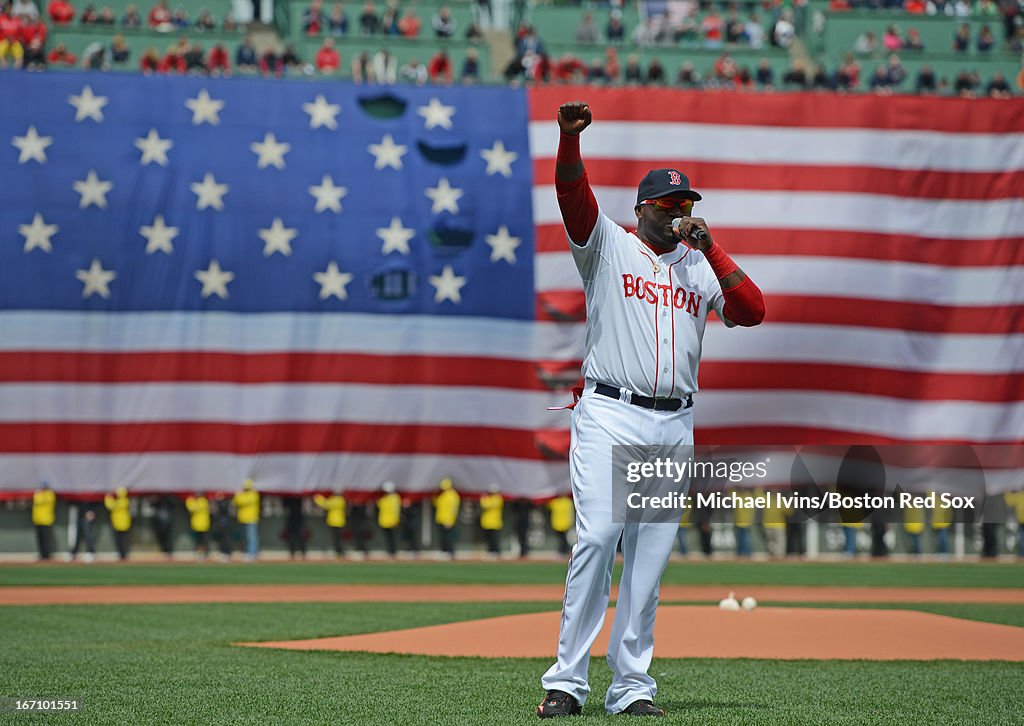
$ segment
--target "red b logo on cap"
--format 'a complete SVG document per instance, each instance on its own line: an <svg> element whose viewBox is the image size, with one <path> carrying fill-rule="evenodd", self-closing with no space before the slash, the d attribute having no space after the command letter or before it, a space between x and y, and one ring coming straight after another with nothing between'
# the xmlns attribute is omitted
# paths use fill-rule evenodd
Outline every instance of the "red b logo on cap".
<svg viewBox="0 0 1024 726"><path fill-rule="evenodd" d="M672 185L681 185L681 176L677 171L671 170L667 173L669 173L669 183Z"/></svg>

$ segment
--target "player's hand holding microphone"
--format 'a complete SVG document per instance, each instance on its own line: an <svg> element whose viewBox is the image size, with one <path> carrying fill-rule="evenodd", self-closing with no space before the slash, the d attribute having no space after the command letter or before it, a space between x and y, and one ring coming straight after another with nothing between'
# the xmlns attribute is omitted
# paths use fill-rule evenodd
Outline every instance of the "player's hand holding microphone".
<svg viewBox="0 0 1024 726"><path fill-rule="evenodd" d="M671 226L674 233L690 246L703 252L712 246L714 242L711 237L705 219L696 217L677 217L672 222Z"/></svg>

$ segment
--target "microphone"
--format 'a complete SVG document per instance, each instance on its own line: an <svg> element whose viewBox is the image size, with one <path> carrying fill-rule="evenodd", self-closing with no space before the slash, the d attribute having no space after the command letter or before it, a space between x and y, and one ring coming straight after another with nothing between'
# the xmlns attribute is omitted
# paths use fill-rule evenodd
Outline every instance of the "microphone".
<svg viewBox="0 0 1024 726"><path fill-rule="evenodd" d="M697 242L702 242L708 239L707 233L703 229L696 227L691 230L689 238ZM672 223L671 226L674 232L682 236L683 218L675 218Z"/></svg>

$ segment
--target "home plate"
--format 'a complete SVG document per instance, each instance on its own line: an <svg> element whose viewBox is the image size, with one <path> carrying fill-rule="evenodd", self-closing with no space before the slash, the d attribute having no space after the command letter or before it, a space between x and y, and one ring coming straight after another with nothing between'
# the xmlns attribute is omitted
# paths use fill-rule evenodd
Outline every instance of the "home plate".
<svg viewBox="0 0 1024 726"><path fill-rule="evenodd" d="M710 606L660 606L655 633L655 656L663 658L717 658L923 660L943 659L1024 661L1024 628L985 623L909 610L785 608L762 607L752 612L726 612ZM554 611L466 621L411 629L283 642L238 643L243 646L307 650L327 650L453 656L554 658L561 613ZM595 655L605 654L614 611L609 609L601 632L591 652Z"/></svg>

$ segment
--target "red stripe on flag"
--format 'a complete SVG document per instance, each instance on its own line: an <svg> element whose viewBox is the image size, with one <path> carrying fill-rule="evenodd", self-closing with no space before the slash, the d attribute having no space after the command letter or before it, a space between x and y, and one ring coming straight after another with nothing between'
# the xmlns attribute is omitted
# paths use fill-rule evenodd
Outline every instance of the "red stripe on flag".
<svg viewBox="0 0 1024 726"><path fill-rule="evenodd" d="M672 122L718 125L897 130L928 130L958 133L1020 133L1024 103L1019 99L1006 100L935 97L892 96L881 103L874 95L831 95L825 103L819 94L797 93L753 94L728 91L707 92L657 88L587 88L586 100L593 113L595 124L605 121ZM558 107L568 99L565 88L557 86L541 86L529 91L530 121L551 122L554 134Z"/></svg>
<svg viewBox="0 0 1024 726"><path fill-rule="evenodd" d="M154 423L0 423L0 453L35 454L47 453L86 454L223 453L241 455L261 455L307 453L433 454L457 456L480 456L538 460L543 459L535 443L536 431L490 427L296 422L269 424L239 424L183 421Z"/></svg>
<svg viewBox="0 0 1024 726"><path fill-rule="evenodd" d="M891 261L915 262L960 267L975 267L1024 265L1024 237L976 240L931 239L917 236L843 231L733 228L716 226L712 223L711 228L715 238L731 254L830 257ZM567 252L569 244L561 224L536 225L536 248L538 253Z"/></svg>
<svg viewBox="0 0 1024 726"><path fill-rule="evenodd" d="M931 170L880 169L872 167L773 165L698 161L686 161L685 171L693 188L699 191L726 190L792 191L876 194L923 199L988 200L1018 198L1024 186L1024 172L946 172ZM642 160L592 158L584 160L588 176L592 186L618 187L632 179L636 184L651 169L666 166L668 160ZM554 158L534 159L534 184L554 184Z"/></svg>
<svg viewBox="0 0 1024 726"><path fill-rule="evenodd" d="M828 391L926 401L956 400L1001 403L1024 400L1024 374L1004 375L1000 374L915 372L874 367L815 363L741 362L709 361L701 364L699 375L700 390L704 392L743 390L757 391L763 390Z"/></svg>

